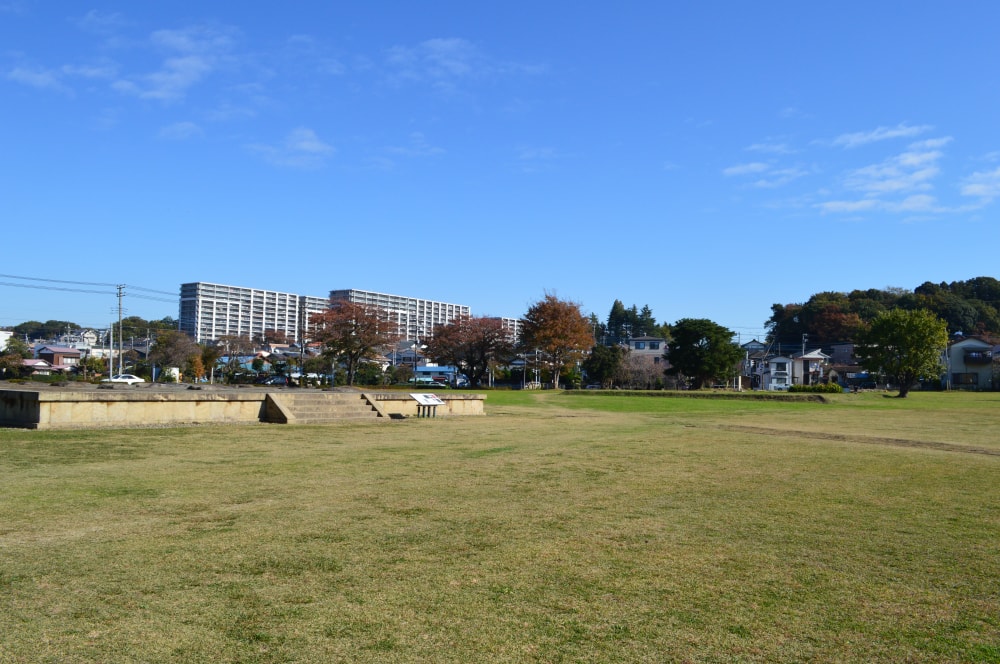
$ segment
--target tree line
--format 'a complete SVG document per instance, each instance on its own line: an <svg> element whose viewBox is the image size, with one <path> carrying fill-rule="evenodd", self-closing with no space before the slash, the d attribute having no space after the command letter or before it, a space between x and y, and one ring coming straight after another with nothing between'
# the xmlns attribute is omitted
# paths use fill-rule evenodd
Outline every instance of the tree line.
<svg viewBox="0 0 1000 664"><path fill-rule="evenodd" d="M855 341L860 333L880 315L895 309L927 311L944 321L949 334L982 335L1000 332L1000 281L990 277L977 277L964 281L934 283L926 281L912 291L899 288L856 290L849 292L823 292L812 295L805 303L772 304L770 318L765 322L768 332L768 341L781 344L796 344L806 335L811 343L819 344Z"/></svg>

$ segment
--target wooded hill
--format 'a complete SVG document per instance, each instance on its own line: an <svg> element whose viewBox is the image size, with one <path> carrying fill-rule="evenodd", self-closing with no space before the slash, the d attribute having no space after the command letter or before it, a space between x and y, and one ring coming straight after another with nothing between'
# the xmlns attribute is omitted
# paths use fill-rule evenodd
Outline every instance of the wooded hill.
<svg viewBox="0 0 1000 664"><path fill-rule="evenodd" d="M810 345L854 340L858 331L881 312L895 308L928 310L945 321L950 335L961 331L966 335L990 335L1000 332L1000 281L990 277L977 277L970 280L936 284L927 281L911 291L900 288L854 290L849 293L823 292L813 295L806 303L772 304L772 316L765 323L768 329L768 341L780 343L799 343L807 333Z"/></svg>

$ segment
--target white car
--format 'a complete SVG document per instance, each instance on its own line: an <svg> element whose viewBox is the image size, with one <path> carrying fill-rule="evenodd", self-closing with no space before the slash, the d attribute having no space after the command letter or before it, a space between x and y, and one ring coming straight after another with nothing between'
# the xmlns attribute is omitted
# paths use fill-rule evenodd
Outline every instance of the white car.
<svg viewBox="0 0 1000 664"><path fill-rule="evenodd" d="M145 380L134 375L128 374L118 374L102 380L101 383L121 383L131 385L145 382Z"/></svg>

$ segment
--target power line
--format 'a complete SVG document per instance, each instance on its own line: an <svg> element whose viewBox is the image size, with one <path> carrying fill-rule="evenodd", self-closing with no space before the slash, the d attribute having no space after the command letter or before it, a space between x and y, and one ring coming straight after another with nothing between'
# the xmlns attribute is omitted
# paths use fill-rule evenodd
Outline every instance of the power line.
<svg viewBox="0 0 1000 664"><path fill-rule="evenodd" d="M5 274L0 274L0 277L12 279L16 279L32 281L40 281L54 283L62 283L78 285L100 286L115 287L117 284L94 282L88 282L70 281L44 278L28 277ZM7 285L18 285L16 284L4 284Z"/></svg>
<svg viewBox="0 0 1000 664"><path fill-rule="evenodd" d="M7 286L44 290L71 292L98 294L107 295L114 295L114 293L109 291L104 291L50 286L45 286L26 284L21 284L5 282L0 282L0 285ZM64 283L75 283L73 282L61 282ZM94 284L97 285L105 285L103 284Z"/></svg>
<svg viewBox="0 0 1000 664"><path fill-rule="evenodd" d="M22 276L5 274L0 274L2 278L51 283L68 284L79 286L105 286L111 288L117 288L121 286L130 290L163 295L172 296L171 299L158 298L151 295L131 294L131 297L153 301L175 303L177 297L175 293L126 284L122 285L99 282L86 282ZM62 287L0 282L0 285L14 287L71 292L114 295L115 292L86 289L81 289Z"/></svg>

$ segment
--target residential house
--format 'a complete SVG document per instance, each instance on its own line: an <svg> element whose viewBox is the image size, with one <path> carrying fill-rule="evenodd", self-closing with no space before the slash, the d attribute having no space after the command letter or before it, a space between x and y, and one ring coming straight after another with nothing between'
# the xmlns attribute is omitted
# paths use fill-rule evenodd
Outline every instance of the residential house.
<svg viewBox="0 0 1000 664"><path fill-rule="evenodd" d="M751 382L754 388L773 391L787 389L793 385L809 385L821 383L827 377L830 356L817 349L802 353L797 353L790 355L776 355L762 359L758 358L755 364Z"/></svg>
<svg viewBox="0 0 1000 664"><path fill-rule="evenodd" d="M993 389L995 385L994 364L996 347L992 343L976 337L966 337L951 344L947 349L945 359L948 373L946 377L946 384L950 383L950 387L956 389L981 390Z"/></svg>
<svg viewBox="0 0 1000 664"><path fill-rule="evenodd" d="M74 367L80 364L81 354L79 350L73 348L51 345L53 346L41 346L35 350L35 357L48 362L54 369L61 370Z"/></svg>
<svg viewBox="0 0 1000 664"><path fill-rule="evenodd" d="M639 336L628 339L627 344L631 357L637 357L650 358L655 365L665 361L662 359L666 349L666 340L660 337L648 336Z"/></svg>

